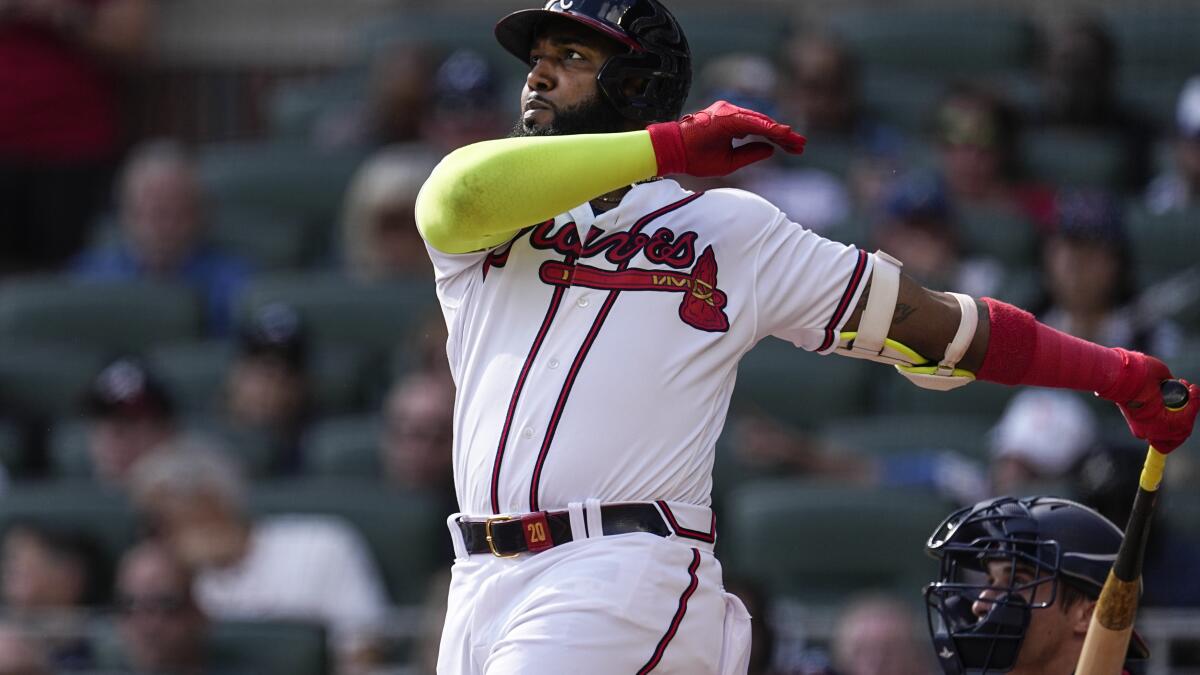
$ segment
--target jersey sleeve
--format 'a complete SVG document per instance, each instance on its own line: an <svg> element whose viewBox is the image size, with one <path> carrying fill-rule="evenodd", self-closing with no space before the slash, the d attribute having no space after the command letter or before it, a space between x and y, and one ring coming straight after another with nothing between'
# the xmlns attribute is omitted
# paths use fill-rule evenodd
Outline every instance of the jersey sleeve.
<svg viewBox="0 0 1200 675"><path fill-rule="evenodd" d="M758 314L757 337L774 336L785 339L806 350L827 354L836 347L838 334L856 306L870 276L873 257L855 247L824 238L789 220L784 214L775 209L773 218L762 233L756 257L754 289Z"/></svg>

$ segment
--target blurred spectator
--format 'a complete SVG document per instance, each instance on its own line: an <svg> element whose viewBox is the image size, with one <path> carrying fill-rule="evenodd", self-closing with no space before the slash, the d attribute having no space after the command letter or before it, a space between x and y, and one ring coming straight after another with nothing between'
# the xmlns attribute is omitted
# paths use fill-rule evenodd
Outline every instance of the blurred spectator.
<svg viewBox="0 0 1200 675"><path fill-rule="evenodd" d="M30 522L16 523L8 529L3 540L3 600L6 613L28 627L36 627L45 637L42 646L50 663L59 670L79 670L93 666L92 648L83 636L86 618L85 609L97 606L104 601L109 581L104 557L97 543L84 532Z"/></svg>
<svg viewBox="0 0 1200 675"><path fill-rule="evenodd" d="M725 581L725 590L741 600L751 618L751 651L748 669L746 675L775 675L779 672L772 667L775 653L776 637L771 618L771 600L769 595L757 584L748 580L732 578Z"/></svg>
<svg viewBox="0 0 1200 675"><path fill-rule="evenodd" d="M909 607L897 598L882 594L864 596L852 600L845 606L834 628L832 651L836 675L931 675L934 671L928 653L928 648L920 638L920 624Z"/></svg>
<svg viewBox="0 0 1200 675"><path fill-rule="evenodd" d="M429 116L430 76L438 65L429 46L403 41L397 41L378 50L372 59L364 102L360 104L331 111L316 121L314 130L315 144L324 147L381 147L393 144L414 143L420 141L423 118Z"/></svg>
<svg viewBox="0 0 1200 675"><path fill-rule="evenodd" d="M1025 495L1044 490L1045 482L1064 481L1075 464L1096 443L1098 436L1098 423L1093 413L1075 392L1043 389L1023 390L1013 397L1000 420L990 433L989 443L991 455L990 480L993 495Z"/></svg>
<svg viewBox="0 0 1200 675"><path fill-rule="evenodd" d="M438 373L414 372L397 381L387 396L384 406L385 425L381 442L383 467L389 483L409 490L432 491L444 497L451 512L457 510L451 463L453 420L455 388L448 374Z"/></svg>
<svg viewBox="0 0 1200 675"><path fill-rule="evenodd" d="M825 170L805 166L802 160L799 166L785 164L781 157L752 165L716 183L748 190L760 195L778 205L793 220L816 232L824 232L847 219L852 205L847 188L841 178ZM778 114L779 73L772 63L760 55L749 53L732 53L717 59L704 68L699 78L703 87L702 100L724 100L773 116ZM697 184L699 188L709 187Z"/></svg>
<svg viewBox="0 0 1200 675"><path fill-rule="evenodd" d="M56 672L42 644L32 633L29 627L0 623L0 675L52 675Z"/></svg>
<svg viewBox="0 0 1200 675"><path fill-rule="evenodd" d="M401 278L432 277L432 267L422 239L416 227L414 212L417 193L435 165L435 158L396 147L383 150L366 161L353 178L348 189L342 217L342 241L347 275L359 281L372 282Z"/></svg>
<svg viewBox="0 0 1200 675"><path fill-rule="evenodd" d="M1200 568L1200 542L1178 530L1171 518L1170 506L1156 509L1152 517L1151 534L1147 543L1143 571L1141 605L1157 607L1200 607L1200 580L1194 572ZM1122 443L1118 444L1101 444L1085 457L1071 474L1072 492L1078 501L1094 508L1122 528L1128 522L1146 454L1146 447ZM1170 500L1169 486L1160 487L1160 499Z"/></svg>
<svg viewBox="0 0 1200 675"><path fill-rule="evenodd" d="M126 552L119 566L116 588L119 633L129 671L136 673L171 673L175 675L196 675L209 672L205 650L208 627L207 618L197 605L192 590L192 576L167 547L149 540Z"/></svg>
<svg viewBox="0 0 1200 675"><path fill-rule="evenodd" d="M850 160L846 176L851 195L858 204L872 204L878 200L882 182L898 167L905 140L899 132L878 120L866 108L861 99L861 75L858 61L843 42L830 35L801 34L788 41L783 52L784 76L781 81L781 105L784 119L807 137L812 147L849 154Z"/></svg>
<svg viewBox="0 0 1200 675"><path fill-rule="evenodd" d="M192 287L204 299L209 331L223 336L229 329L233 299L248 279L248 267L240 260L212 249L204 241L206 225L202 191L193 157L175 142L159 140L145 144L133 151L121 174L118 189L118 218L121 230L119 240L90 250L74 262L74 274L80 278L95 281L150 280L179 283Z"/></svg>
<svg viewBox="0 0 1200 675"><path fill-rule="evenodd" d="M1051 26L1044 41L1040 101L1033 120L1040 127L1107 135L1121 144L1123 155L1123 188L1134 189L1145 185L1150 171L1150 151L1153 146L1154 130L1142 117L1125 107L1119 100L1116 79L1119 57L1117 44L1099 17L1077 14Z"/></svg>
<svg viewBox="0 0 1200 675"><path fill-rule="evenodd" d="M960 84L951 87L939 106L936 116L936 132L939 145L941 169L952 201L957 206L967 206L1018 212L1039 223L1045 223L1052 217L1053 193L1048 188L1022 183L1020 179L1021 161L1019 154L1019 114L1007 102L988 91L971 85Z"/></svg>
<svg viewBox="0 0 1200 675"><path fill-rule="evenodd" d="M309 345L307 335L298 313L291 306L275 303L261 307L239 331L238 352L226 382L226 412L229 425L235 432L248 432L272 446L272 455L280 469L295 469L298 461L298 440L309 417L310 397L308 378Z"/></svg>
<svg viewBox="0 0 1200 675"><path fill-rule="evenodd" d="M959 226L950 205L944 181L937 176L923 172L912 172L894 180L888 188L883 205L883 219L873 229L872 238L876 246L904 262L904 271L923 285L932 288L952 288L975 297L993 295L1004 279L1004 267L994 259L966 256L960 236Z"/></svg>
<svg viewBox="0 0 1200 675"><path fill-rule="evenodd" d="M195 444L158 453L137 465L131 482L134 500L170 550L195 574L194 590L198 604L208 616L218 619L290 619L323 621L330 630L331 646L345 671L361 667L374 658L377 631L387 608L383 584L366 545L357 532L339 520L323 516L289 515L253 520L246 511L246 484L234 465L220 453Z"/></svg>
<svg viewBox="0 0 1200 675"><path fill-rule="evenodd" d="M421 137L440 156L460 147L481 141L503 136L509 125L508 116L503 114L499 99L498 75L489 61L480 53L465 48L452 52L439 66L434 77L434 104L431 114L424 115L421 124Z"/></svg>
<svg viewBox="0 0 1200 675"><path fill-rule="evenodd" d="M104 483L115 486L124 485L132 466L140 459L175 437L178 432L174 404L165 388L143 363L133 358L121 358L106 366L92 382L85 396L84 411L88 419L87 448L93 474Z"/></svg>
<svg viewBox="0 0 1200 675"><path fill-rule="evenodd" d="M1132 248L1134 244L1126 232L1122 208L1115 199L1105 193L1090 191L1063 191L1056 200L1055 229L1044 241L1042 260L1042 280L1044 297L1037 315L1046 324L1075 336L1107 346L1128 348L1153 354L1161 358L1170 358L1178 352L1182 336L1178 325L1160 317L1144 318L1135 312L1136 289Z"/></svg>
<svg viewBox="0 0 1200 675"><path fill-rule="evenodd" d="M121 131L118 68L133 64L147 49L152 25L150 0L3 0L0 4L0 209L5 221L0 230L0 273L46 270L60 266L84 245L89 226L105 199L112 166L119 151Z"/></svg>
<svg viewBox="0 0 1200 675"><path fill-rule="evenodd" d="M1200 76L1195 76L1188 80L1181 92L1177 107L1174 146L1175 168L1159 176L1148 187L1146 201L1151 212L1161 214L1193 207L1200 201Z"/></svg>

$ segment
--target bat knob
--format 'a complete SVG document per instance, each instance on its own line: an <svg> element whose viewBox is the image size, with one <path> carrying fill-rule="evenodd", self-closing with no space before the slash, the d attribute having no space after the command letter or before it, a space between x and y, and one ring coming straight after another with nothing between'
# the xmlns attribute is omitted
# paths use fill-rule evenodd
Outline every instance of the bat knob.
<svg viewBox="0 0 1200 675"><path fill-rule="evenodd" d="M1189 392L1187 386L1178 380L1163 380L1160 385L1160 392L1165 406L1170 409L1174 410L1178 410L1186 407L1189 401Z"/></svg>

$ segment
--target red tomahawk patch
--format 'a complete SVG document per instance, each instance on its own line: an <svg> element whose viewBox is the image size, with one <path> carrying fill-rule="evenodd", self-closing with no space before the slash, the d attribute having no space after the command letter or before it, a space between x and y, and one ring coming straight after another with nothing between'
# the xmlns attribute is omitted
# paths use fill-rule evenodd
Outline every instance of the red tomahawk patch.
<svg viewBox="0 0 1200 675"><path fill-rule="evenodd" d="M726 332L730 326L724 310L728 300L726 294L717 287L717 265L711 245L703 251L689 274L666 270L627 269L623 270L604 270L586 265L569 265L555 261L544 262L540 269L540 278L545 283L563 286L579 286L601 290L617 290L679 292L684 294L679 310L679 316L688 325L707 332Z"/></svg>

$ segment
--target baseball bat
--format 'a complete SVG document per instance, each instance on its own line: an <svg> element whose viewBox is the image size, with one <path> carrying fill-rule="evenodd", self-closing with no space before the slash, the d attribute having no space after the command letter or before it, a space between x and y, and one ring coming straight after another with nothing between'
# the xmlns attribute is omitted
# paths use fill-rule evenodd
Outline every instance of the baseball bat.
<svg viewBox="0 0 1200 675"><path fill-rule="evenodd" d="M1145 549L1148 538L1150 521L1156 507L1166 456L1151 445L1148 450L1129 520L1126 526L1122 543L1093 612L1077 666L1075 675L1118 675L1122 673L1135 618ZM1176 380L1165 380L1160 387L1164 403L1169 409L1178 410L1187 405L1189 396L1187 386Z"/></svg>

